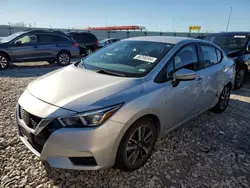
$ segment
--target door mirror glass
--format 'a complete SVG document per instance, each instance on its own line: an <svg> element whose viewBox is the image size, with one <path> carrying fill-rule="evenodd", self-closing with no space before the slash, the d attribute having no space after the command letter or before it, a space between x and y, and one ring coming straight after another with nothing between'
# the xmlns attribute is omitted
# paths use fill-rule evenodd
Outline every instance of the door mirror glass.
<svg viewBox="0 0 250 188"><path fill-rule="evenodd" d="M185 81L194 80L196 77L196 73L194 71L184 68L183 68L179 70L174 73L174 80L179 81Z"/></svg>

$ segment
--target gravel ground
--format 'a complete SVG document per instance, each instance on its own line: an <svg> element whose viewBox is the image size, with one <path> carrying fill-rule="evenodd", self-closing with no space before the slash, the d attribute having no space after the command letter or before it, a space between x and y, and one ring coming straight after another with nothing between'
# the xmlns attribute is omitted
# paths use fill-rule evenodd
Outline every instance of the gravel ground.
<svg viewBox="0 0 250 188"><path fill-rule="evenodd" d="M26 148L22 142L18 139L14 116L14 110L17 100L28 84L38 76L60 67L48 65L45 63L41 63L31 68L24 67L31 64L14 65L12 69L0 72L0 171L0 187L37 187L41 188L46 187L68 187L72 188L89 187L145 187L196 188L237 187L242 187L246 188L250 186L250 114L250 78L242 90L234 91L231 97L230 105L224 113L220 114L215 114L211 112L207 112L167 135L157 143L155 150L151 158L143 167L136 171L130 173L112 169L97 171L79 171L56 169L50 167L42 162Z"/></svg>

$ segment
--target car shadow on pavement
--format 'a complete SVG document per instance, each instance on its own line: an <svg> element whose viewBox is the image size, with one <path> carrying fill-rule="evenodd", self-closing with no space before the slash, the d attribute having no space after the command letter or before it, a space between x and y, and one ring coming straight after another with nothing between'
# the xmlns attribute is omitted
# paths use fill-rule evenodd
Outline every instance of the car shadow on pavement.
<svg viewBox="0 0 250 188"><path fill-rule="evenodd" d="M27 77L34 77L41 76L50 72L58 69L62 67L61 66L51 65L46 65L28 66L19 66L13 65L9 68L11 69L3 70L1 70L0 73L0 78L5 77L12 77L16 78Z"/></svg>

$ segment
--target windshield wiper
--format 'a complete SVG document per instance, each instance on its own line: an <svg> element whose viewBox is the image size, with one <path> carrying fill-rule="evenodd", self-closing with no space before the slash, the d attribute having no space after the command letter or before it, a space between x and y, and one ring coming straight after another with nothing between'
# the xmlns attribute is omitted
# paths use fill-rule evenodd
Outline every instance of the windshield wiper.
<svg viewBox="0 0 250 188"><path fill-rule="evenodd" d="M119 73L109 71L101 69L96 71L97 73L111 75L123 77L127 77L127 75Z"/></svg>

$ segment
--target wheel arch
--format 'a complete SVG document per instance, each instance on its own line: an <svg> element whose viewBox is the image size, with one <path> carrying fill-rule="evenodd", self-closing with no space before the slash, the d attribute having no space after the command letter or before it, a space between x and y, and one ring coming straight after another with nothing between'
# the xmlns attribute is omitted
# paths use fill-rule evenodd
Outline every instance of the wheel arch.
<svg viewBox="0 0 250 188"><path fill-rule="evenodd" d="M65 52L69 54L72 59L72 56L69 50L63 49L64 50L60 50L57 54L57 58L59 54Z"/></svg>
<svg viewBox="0 0 250 188"><path fill-rule="evenodd" d="M233 87L233 85L231 81L230 81L224 86L228 86L230 89L230 91Z"/></svg>
<svg viewBox="0 0 250 188"><path fill-rule="evenodd" d="M156 123L157 129L157 137L158 139L162 129L161 127L161 123L160 119L156 114L152 113L144 113L139 115L137 114L131 118L132 120L125 124L123 129L120 132L116 139L115 143L113 147L113 151L115 151L113 156L111 157L114 157L112 161L115 161L117 156L118 149L123 137L129 128L136 122L144 118L150 118ZM134 118L135 117L137 118Z"/></svg>
<svg viewBox="0 0 250 188"><path fill-rule="evenodd" d="M6 55L9 61L11 61L11 59L8 53L4 51L0 50L0 54L2 54Z"/></svg>

